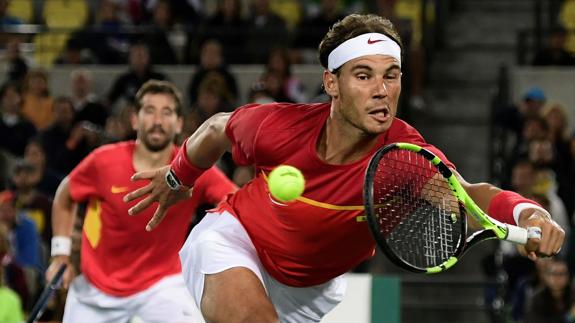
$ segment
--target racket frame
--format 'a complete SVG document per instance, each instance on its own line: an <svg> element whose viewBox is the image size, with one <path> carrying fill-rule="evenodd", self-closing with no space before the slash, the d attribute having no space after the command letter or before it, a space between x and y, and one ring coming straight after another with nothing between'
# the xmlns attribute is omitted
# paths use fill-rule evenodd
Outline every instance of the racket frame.
<svg viewBox="0 0 575 323"><path fill-rule="evenodd" d="M418 273L426 273L430 274L442 272L454 266L460 257L471 247L479 242L492 239L497 239L506 240L509 232L508 225L502 223L488 216L469 196L451 170L442 162L440 158L428 150L417 145L409 143L403 143L399 142L388 145L378 150L369 163L366 172L364 187L364 198L368 225L376 242L388 257L397 265L407 270ZM446 179L455 197L460 202L460 206L466 211L461 214L469 214L485 229L475 232L468 236L466 216L461 217L462 233L456 249L453 254L445 261L437 266L426 268L417 267L407 263L393 252L380 233L380 228L377 217L374 213L373 194L373 186L374 174L383 155L395 149L407 150L420 154L433 164L441 175Z"/></svg>

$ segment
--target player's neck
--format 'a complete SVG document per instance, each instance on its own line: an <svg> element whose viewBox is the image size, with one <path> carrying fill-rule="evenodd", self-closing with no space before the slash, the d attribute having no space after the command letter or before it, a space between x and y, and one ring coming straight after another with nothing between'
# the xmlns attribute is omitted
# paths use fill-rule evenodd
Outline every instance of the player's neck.
<svg viewBox="0 0 575 323"><path fill-rule="evenodd" d="M159 151L151 151L143 144L141 142L137 141L134 152L133 159L133 163L134 167L137 172L158 168L162 167L166 165L170 162L171 157L173 148L172 145L168 145L163 149Z"/></svg>
<svg viewBox="0 0 575 323"><path fill-rule="evenodd" d="M370 152L377 141L377 137L365 137L360 130L350 126L347 126L333 119L335 116L330 116L327 121L320 134L318 141L316 145L318 157L328 164L341 165L352 163L364 158L366 154Z"/></svg>

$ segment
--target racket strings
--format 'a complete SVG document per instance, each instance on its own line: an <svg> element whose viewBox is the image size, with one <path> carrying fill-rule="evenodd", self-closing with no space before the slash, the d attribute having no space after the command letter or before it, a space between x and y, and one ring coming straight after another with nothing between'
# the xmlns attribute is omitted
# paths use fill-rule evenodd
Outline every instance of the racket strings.
<svg viewBox="0 0 575 323"><path fill-rule="evenodd" d="M409 151L396 149L389 152L381 159L377 169L374 184L374 210L379 221L380 232L384 238L389 248L404 261L416 267L425 268L433 267L441 264L453 256L457 249L462 231L459 222L461 209L458 201L453 194L446 179L438 173L436 167L420 154Z"/></svg>

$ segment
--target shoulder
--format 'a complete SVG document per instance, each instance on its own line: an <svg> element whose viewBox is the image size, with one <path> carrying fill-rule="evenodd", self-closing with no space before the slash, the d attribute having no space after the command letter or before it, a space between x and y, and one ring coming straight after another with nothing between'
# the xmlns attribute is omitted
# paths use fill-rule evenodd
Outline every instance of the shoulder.
<svg viewBox="0 0 575 323"><path fill-rule="evenodd" d="M122 152L128 152L134 149L135 143L134 141L122 141L120 142L119 142L108 144L103 145L95 149L91 154L96 155L108 155L112 156Z"/></svg>
<svg viewBox="0 0 575 323"><path fill-rule="evenodd" d="M305 104L283 103L277 103L264 104L252 104L244 106L238 109L240 113L250 113L265 114L266 116L265 121L274 125L289 125L298 124L303 121L308 120L323 113L329 113L329 103Z"/></svg>
<svg viewBox="0 0 575 323"><path fill-rule="evenodd" d="M120 142L114 143L104 145L97 148L90 153L85 159L90 161L96 165L104 167L110 165L117 164L130 159L135 145L135 141L124 141Z"/></svg>

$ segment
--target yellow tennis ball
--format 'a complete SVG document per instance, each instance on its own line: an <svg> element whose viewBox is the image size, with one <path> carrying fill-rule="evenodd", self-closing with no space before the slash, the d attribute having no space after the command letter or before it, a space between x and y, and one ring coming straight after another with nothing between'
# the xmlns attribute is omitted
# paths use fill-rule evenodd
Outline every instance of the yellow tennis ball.
<svg viewBox="0 0 575 323"><path fill-rule="evenodd" d="M302 194L305 188L305 180L300 170L292 166L285 165L281 165L271 171L268 178L268 185L271 195L278 200L285 202L294 200Z"/></svg>

